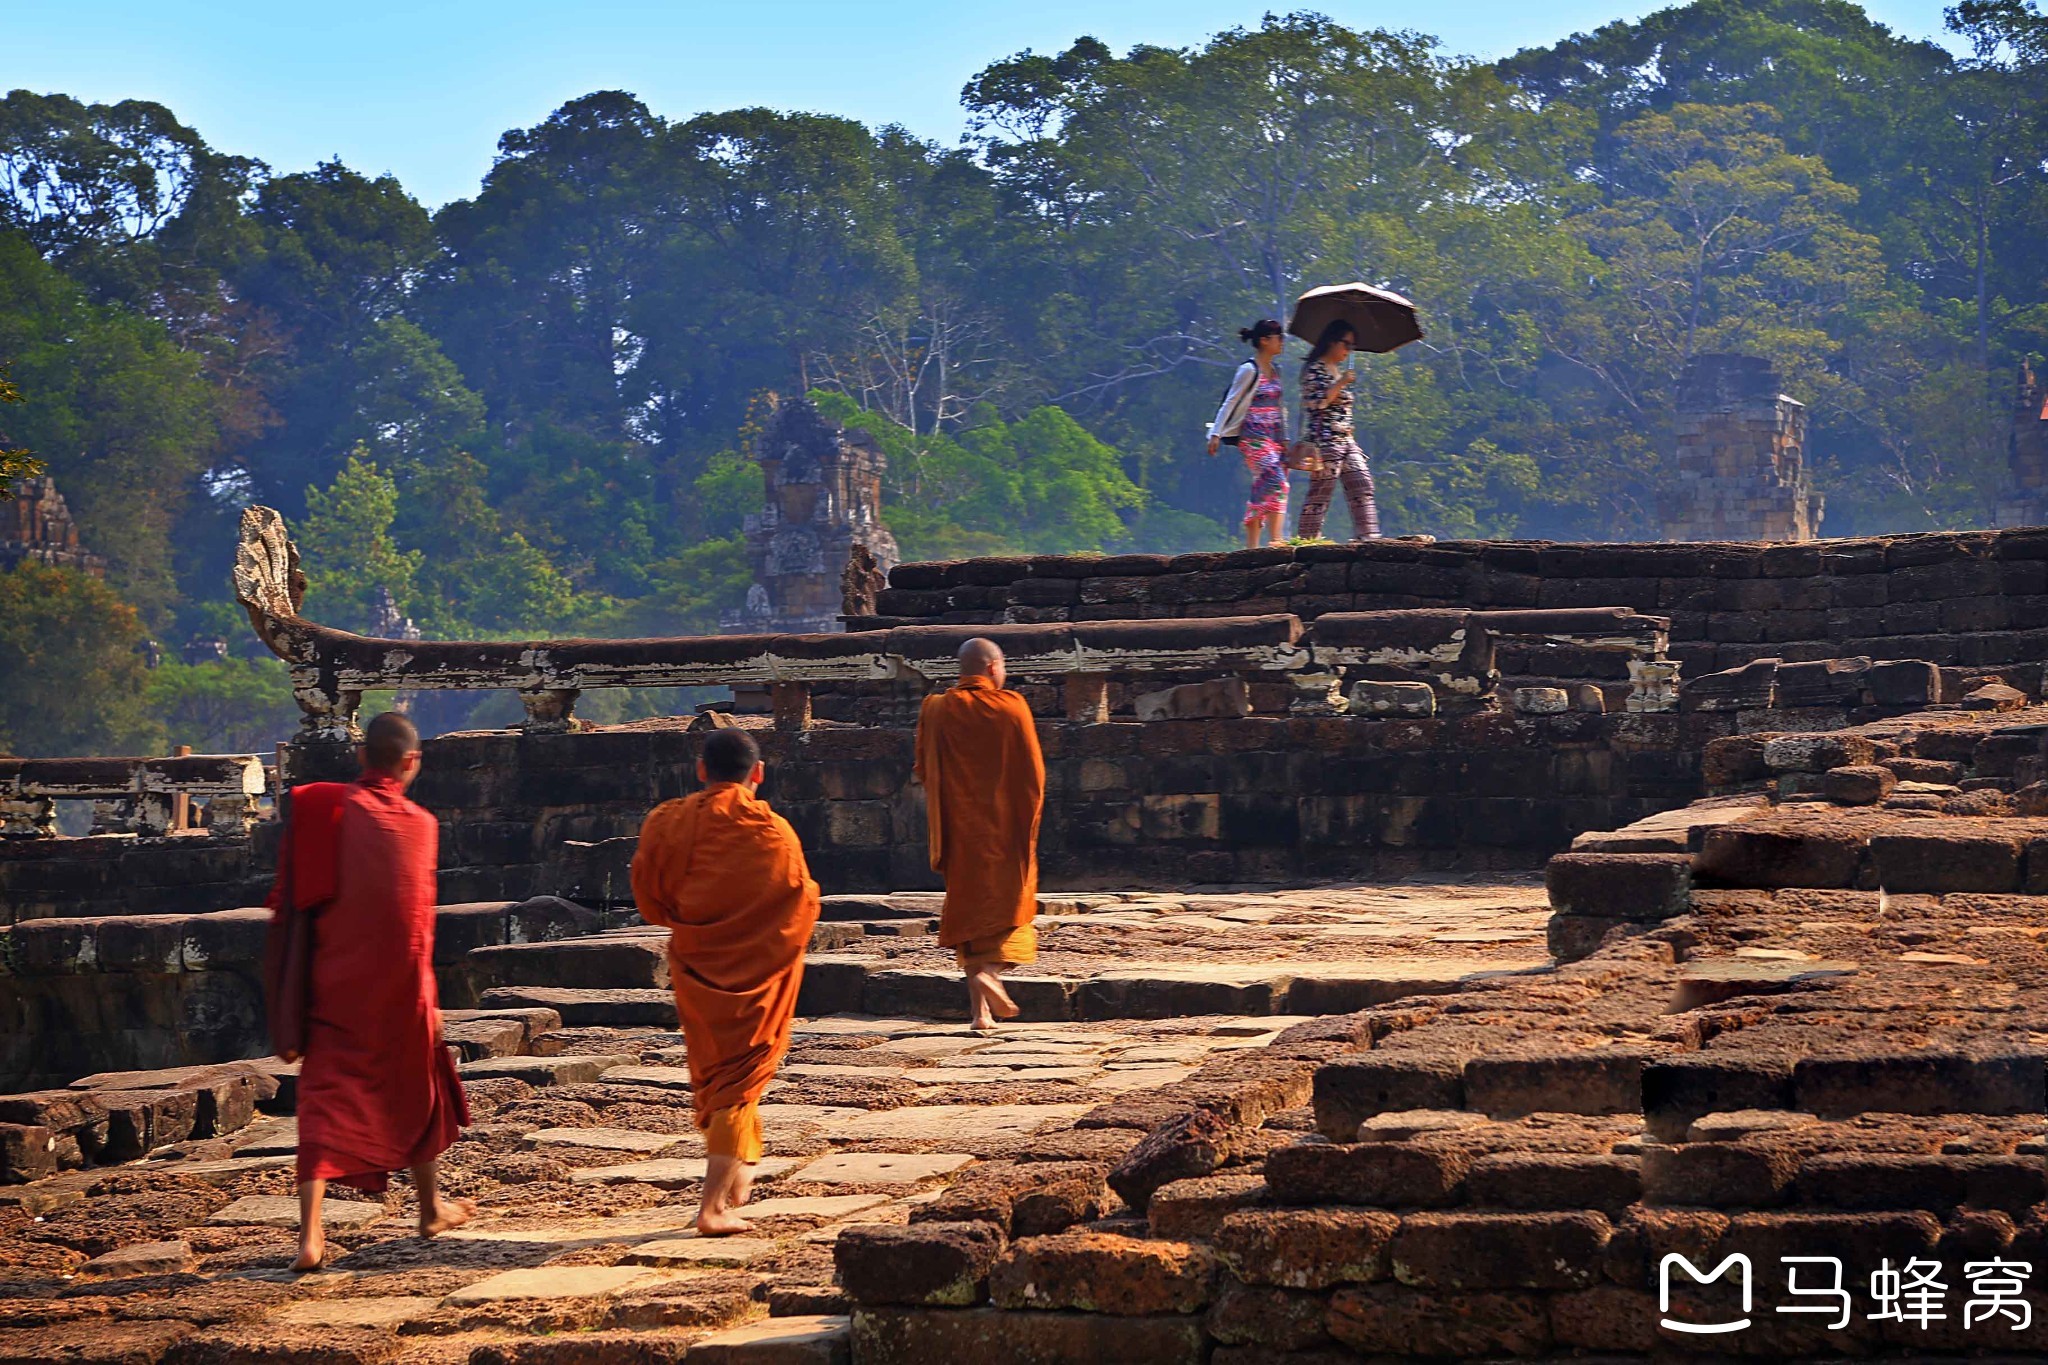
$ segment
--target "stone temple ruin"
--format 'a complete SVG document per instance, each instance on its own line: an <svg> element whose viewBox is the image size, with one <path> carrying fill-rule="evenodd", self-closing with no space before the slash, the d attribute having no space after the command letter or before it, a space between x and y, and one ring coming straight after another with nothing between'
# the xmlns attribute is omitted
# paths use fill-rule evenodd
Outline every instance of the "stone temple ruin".
<svg viewBox="0 0 2048 1365"><path fill-rule="evenodd" d="M1689 361L1680 382L1677 400L1674 484L1664 496L1660 511L1666 535L1673 540L1809 541L1816 537L1824 506L1804 462L1806 419L1804 406L1779 391L1779 379L1767 360L1749 356L1704 353Z"/></svg>
<svg viewBox="0 0 2048 1365"><path fill-rule="evenodd" d="M51 478L38 476L21 481L11 499L0 500L0 572L28 560L56 567L76 569L96 577L104 576L105 560L82 545L79 531L66 501Z"/></svg>
<svg viewBox="0 0 2048 1365"><path fill-rule="evenodd" d="M826 421L807 400L779 401L757 441L755 457L762 469L766 499L764 509L744 522L748 561L755 577L744 607L726 615L721 625L729 633L825 633L839 630L843 603L842 571L855 559L884 575L898 562L897 545L881 518L881 481L886 459L866 432L842 429Z"/></svg>
<svg viewBox="0 0 2048 1365"><path fill-rule="evenodd" d="M1322 1365L1350 1360L2037 1359L2048 1342L2048 779L2048 531L1627 545L1390 541L1176 556L1032 557L899 565L841 629L639 641L426 642L359 637L318 624L281 518L247 516L235 580L259 637L289 663L306 725L269 775L258 761L7 761L0 904L0 1358L88 1361L925 1362L950 1359ZM290 1278L294 1069L267 1057L256 981L277 827L244 792L343 773L364 689L518 688L526 724L432 739L415 795L443 824L436 974L476 1123L444 1160L451 1189L481 1199L479 1221L428 1245L410 1238L402 1187L382 1200L329 1197L333 1272ZM744 1239L688 1236L702 1167L661 940L633 916L625 869L645 810L690 788L701 720L590 727L575 712L587 688L682 683L767 689L768 796L794 823L829 894L805 973L796 1044L764 1108L769 1148ZM1047 754L1040 962L1008 979L1025 1015L992 1038L970 1034L952 957L935 947L921 792L909 779L914 708L970 633L1001 638ZM36 805L95 781L127 829L58 839ZM179 835L152 816L177 791L222 813Z"/></svg>

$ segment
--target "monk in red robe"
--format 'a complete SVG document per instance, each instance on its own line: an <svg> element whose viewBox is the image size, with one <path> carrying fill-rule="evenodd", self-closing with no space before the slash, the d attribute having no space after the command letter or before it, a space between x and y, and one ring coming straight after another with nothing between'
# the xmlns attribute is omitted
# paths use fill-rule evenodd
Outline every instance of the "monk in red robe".
<svg viewBox="0 0 2048 1365"><path fill-rule="evenodd" d="M1007 668L999 646L977 637L959 650L960 676L956 686L923 701L916 738L916 775L926 791L931 866L943 875L946 891L941 914L940 945L953 948L967 981L972 1026L981 1031L992 1030L996 1018L1014 1018L1019 1011L998 978L1004 969L1036 958L1037 845L1046 771L1029 706L1018 693L1004 689Z"/></svg>
<svg viewBox="0 0 2048 1365"><path fill-rule="evenodd" d="M469 1117L462 1089L443 1040L432 964L438 828L434 818L403 795L420 769L418 732L404 715L386 712L372 720L359 753L364 775L338 792L317 792L302 805L296 798L273 905L282 905L289 866L293 908L314 906L313 948L305 1015L304 1055L297 1090L300 1243L294 1271L318 1269L326 1254L321 1212L327 1184L337 1181L372 1193L384 1190L390 1171L409 1167L416 1187L419 1235L428 1238L468 1220L475 1205L439 1195L436 1157L455 1141Z"/></svg>
<svg viewBox="0 0 2048 1365"><path fill-rule="evenodd" d="M705 1137L707 1169L696 1225L702 1236L732 1235L751 1227L733 1211L745 1204L764 1145L758 1103L788 1048L807 944L820 913L820 896L792 827L755 794L766 774L755 741L741 729L711 733L696 767L703 791L658 805L643 824L630 874L636 905L647 922L669 928L668 967L686 1047L696 1127Z"/></svg>

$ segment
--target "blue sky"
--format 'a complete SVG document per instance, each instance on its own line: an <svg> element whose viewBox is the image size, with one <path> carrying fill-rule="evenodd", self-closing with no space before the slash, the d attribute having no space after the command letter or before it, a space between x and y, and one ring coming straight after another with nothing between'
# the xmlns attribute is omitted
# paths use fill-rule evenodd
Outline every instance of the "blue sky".
<svg viewBox="0 0 2048 1365"><path fill-rule="evenodd" d="M629 89L668 118L747 105L832 112L950 142L963 130L957 92L980 66L1022 49L1057 50L1086 32L1121 50L1135 42L1188 45L1221 28L1255 23L1268 6L1210 0L1035 0L1008 4L971 0L784 0L780 3L602 0L567 4L520 0L356 0L345 5L108 0L76 7L16 0L7 19L9 49L0 59L0 87L60 91L98 102L134 96L162 101L221 150L258 156L280 171L302 170L332 155L365 172L392 171L430 207L474 192L503 130L538 122L566 99L600 88ZM1416 27L1438 35L1448 51L1492 57L1661 7L1624 0L1446 0L1429 8L1380 0L1331 0L1311 7L1357 27ZM1909 35L1939 37L1944 0L1877 0L1867 6L1879 21Z"/></svg>

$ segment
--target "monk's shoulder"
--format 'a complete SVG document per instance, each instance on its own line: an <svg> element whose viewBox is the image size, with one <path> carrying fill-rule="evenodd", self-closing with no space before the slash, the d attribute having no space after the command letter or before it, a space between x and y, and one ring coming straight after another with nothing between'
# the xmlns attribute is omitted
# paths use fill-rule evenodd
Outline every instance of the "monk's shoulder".
<svg viewBox="0 0 2048 1365"><path fill-rule="evenodd" d="M654 807L643 821L642 832L643 836L661 831L686 817L693 803L700 803L705 793L697 792L684 797L667 800Z"/></svg>

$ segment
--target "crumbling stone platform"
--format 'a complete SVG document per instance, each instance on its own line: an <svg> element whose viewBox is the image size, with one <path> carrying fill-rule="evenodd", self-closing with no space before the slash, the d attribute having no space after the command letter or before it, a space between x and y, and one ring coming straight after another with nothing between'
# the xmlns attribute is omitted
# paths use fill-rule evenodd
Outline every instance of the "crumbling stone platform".
<svg viewBox="0 0 2048 1365"><path fill-rule="evenodd" d="M1671 1254L1706 1272L1740 1254L1751 1272L1749 1325L1711 1346L1780 1360L2039 1352L2038 1291L2000 1298L1987 1265L2048 1260L2048 966L2035 897L1692 887L1685 910L1558 965L1544 959L1545 893L1528 877L1388 885L1067 898L1047 904L1045 957L1027 978L1092 983L1147 963L1161 1009L1013 1024L986 1039L942 1018L938 987L897 987L904 1013L809 1016L768 1106L769 1148L750 1237L710 1242L689 1235L702 1151L690 1129L681 1037L666 1027L513 1003L450 1016L478 1121L448 1158L455 1186L485 1207L476 1225L429 1245L409 1238L403 1183L383 1201L337 1200L332 1271L291 1278L289 1070L103 1078L65 1093L84 1096L208 1090L216 1117L157 1145L147 1161L57 1172L0 1191L0 1357L80 1360L927 1361L967 1349L992 1359L1325 1362L1343 1359L1694 1358L1708 1353L1664 1321L1713 1324L1743 1315L1732 1278L1659 1290ZM843 899L820 930L862 926L821 958L938 980L924 896ZM660 992L645 935L616 933L475 950L510 975L606 943L577 990L604 993L622 961ZM1852 1322L1790 1314L1786 1256L1839 1259ZM1940 1319L1872 1320L1871 1275L1886 1266L1943 1284ZM1291 992L1324 970L1386 980L1383 998L1299 1010ZM1207 995L1224 970L1288 975L1279 999Z"/></svg>

